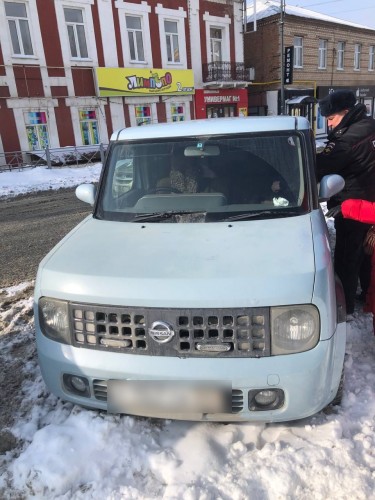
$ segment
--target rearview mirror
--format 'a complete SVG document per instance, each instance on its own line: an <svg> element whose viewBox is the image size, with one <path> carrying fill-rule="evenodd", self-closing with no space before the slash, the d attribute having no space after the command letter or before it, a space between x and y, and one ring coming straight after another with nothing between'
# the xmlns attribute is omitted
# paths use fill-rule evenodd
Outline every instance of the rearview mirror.
<svg viewBox="0 0 375 500"><path fill-rule="evenodd" d="M93 205L95 201L96 188L94 184L81 184L76 188L75 193L78 199L82 201L91 205Z"/></svg>
<svg viewBox="0 0 375 500"><path fill-rule="evenodd" d="M218 156L220 155L220 151L219 146L214 145L202 146L204 145L200 146L187 146L184 151L184 155L188 157L193 157L197 156L201 157L210 156Z"/></svg>
<svg viewBox="0 0 375 500"><path fill-rule="evenodd" d="M327 175L322 178L320 182L319 193L319 202L326 201L339 192L344 188L345 184L345 180L341 176L336 174Z"/></svg>

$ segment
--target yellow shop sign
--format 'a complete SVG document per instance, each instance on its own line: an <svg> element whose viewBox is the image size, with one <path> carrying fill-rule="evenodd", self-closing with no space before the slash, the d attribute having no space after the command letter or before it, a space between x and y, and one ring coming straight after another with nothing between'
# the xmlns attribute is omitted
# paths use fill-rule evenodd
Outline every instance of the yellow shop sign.
<svg viewBox="0 0 375 500"><path fill-rule="evenodd" d="M173 70L148 68L144 69L120 68L96 68L96 73L98 94L100 97L121 96L169 95L171 94L180 95L195 94L193 70Z"/></svg>

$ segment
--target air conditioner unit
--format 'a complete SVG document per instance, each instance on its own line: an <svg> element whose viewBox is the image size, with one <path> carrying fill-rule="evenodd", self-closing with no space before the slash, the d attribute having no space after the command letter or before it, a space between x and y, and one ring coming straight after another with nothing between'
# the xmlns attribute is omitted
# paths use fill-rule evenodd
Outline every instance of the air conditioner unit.
<svg viewBox="0 0 375 500"><path fill-rule="evenodd" d="M247 78L248 80L253 81L255 78L255 68L253 67L249 67L251 68L246 68Z"/></svg>

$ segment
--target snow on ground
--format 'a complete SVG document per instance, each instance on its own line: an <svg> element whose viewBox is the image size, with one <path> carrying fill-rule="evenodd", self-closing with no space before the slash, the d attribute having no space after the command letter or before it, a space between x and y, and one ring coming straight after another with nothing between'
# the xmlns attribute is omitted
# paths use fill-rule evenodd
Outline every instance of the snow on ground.
<svg viewBox="0 0 375 500"><path fill-rule="evenodd" d="M90 166L82 167L60 167L48 169L47 167L40 167L30 168L18 171L6 171L0 172L0 198L11 197L31 192L72 187L82 183L94 182L98 180L102 166L101 162Z"/></svg>
<svg viewBox="0 0 375 500"><path fill-rule="evenodd" d="M238 424L198 423L151 419L114 415L88 410L60 401L48 392L41 377L35 350L33 318L30 312L32 304L32 282L0 291L0 378L17 355L22 362L19 369L23 377L16 419L7 430L16 438L16 444L0 456L0 499L91 499L95 500L142 499L224 500L339 499L375 499L375 375L374 371L375 345L371 315L362 313L358 305L354 321L348 324L345 389L342 405L329 414L321 412L313 417L283 424L242 423ZM7 180L9 187L5 188L0 175L0 189L15 189L19 185L25 185L22 172L15 173ZM56 186L50 176L53 171L46 171L41 174L41 185ZM334 239L332 220L327 223ZM85 168L79 168L80 176Z"/></svg>

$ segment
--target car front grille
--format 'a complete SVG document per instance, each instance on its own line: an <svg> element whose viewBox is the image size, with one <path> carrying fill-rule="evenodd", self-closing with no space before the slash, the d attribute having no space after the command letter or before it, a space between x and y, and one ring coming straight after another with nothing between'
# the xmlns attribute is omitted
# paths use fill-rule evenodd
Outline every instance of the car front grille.
<svg viewBox="0 0 375 500"><path fill-rule="evenodd" d="M82 348L141 355L177 357L220 357L224 358L243 357L261 357L270 356L270 329L269 308L203 309L188 309L136 308L104 306L76 303L70 303L70 321L73 346Z"/></svg>

